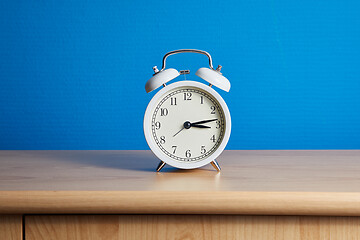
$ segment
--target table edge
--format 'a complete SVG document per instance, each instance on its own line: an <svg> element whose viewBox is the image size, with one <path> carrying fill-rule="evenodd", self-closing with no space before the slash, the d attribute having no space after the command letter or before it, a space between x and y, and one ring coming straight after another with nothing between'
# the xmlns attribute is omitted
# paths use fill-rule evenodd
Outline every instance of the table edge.
<svg viewBox="0 0 360 240"><path fill-rule="evenodd" d="M261 215L308 215L331 216L360 216L360 192L258 192L208 191L204 192L176 191L0 191L0 214L226 214Z"/></svg>

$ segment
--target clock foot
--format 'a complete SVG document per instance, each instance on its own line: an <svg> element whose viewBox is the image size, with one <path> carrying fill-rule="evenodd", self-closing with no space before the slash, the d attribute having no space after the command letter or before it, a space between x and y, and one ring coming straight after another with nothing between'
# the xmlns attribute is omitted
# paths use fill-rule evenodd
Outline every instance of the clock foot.
<svg viewBox="0 0 360 240"><path fill-rule="evenodd" d="M159 172L160 172L162 168L166 165L166 163L162 161L160 161L159 165L157 167L156 171Z"/></svg>
<svg viewBox="0 0 360 240"><path fill-rule="evenodd" d="M213 167L214 167L219 173L221 169L219 165L216 160L212 160L214 161L210 162Z"/></svg>

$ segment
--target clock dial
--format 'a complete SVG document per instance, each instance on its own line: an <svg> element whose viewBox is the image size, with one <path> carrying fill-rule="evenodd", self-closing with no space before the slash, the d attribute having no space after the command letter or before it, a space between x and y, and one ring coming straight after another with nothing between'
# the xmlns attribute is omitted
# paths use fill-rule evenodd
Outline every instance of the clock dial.
<svg viewBox="0 0 360 240"><path fill-rule="evenodd" d="M152 136L158 148L169 157L177 161L184 162L197 162L206 159L214 153L221 143L224 136L226 125L223 109L214 96L202 89L188 86L176 88L164 94L156 104L151 117Z"/></svg>

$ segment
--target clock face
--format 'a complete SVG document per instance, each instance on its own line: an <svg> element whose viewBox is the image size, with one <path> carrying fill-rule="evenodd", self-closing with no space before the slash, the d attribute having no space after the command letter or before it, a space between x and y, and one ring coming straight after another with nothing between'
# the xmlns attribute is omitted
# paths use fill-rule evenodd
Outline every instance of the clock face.
<svg viewBox="0 0 360 240"><path fill-rule="evenodd" d="M225 134L226 126L226 119L224 115L224 110L214 95L203 89L193 86L181 86L172 89L162 94L154 106L150 115L151 123L149 126L151 130L150 136L158 149L169 158L177 162L190 163L198 162L208 158L218 149L222 142Z"/></svg>

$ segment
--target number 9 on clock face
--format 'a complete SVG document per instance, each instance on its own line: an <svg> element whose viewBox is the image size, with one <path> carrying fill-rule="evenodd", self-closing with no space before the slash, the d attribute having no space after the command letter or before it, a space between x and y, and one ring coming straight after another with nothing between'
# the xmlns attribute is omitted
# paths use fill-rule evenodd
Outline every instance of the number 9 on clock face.
<svg viewBox="0 0 360 240"><path fill-rule="evenodd" d="M183 81L174 83L165 87L158 92L150 102L146 110L144 120L144 131L147 142L149 146L156 156L166 163L175 167L187 169L200 167L209 163L219 156L224 149L229 139L231 128L231 123L230 114L227 105L218 93L208 86L198 82L190 81Z"/></svg>

